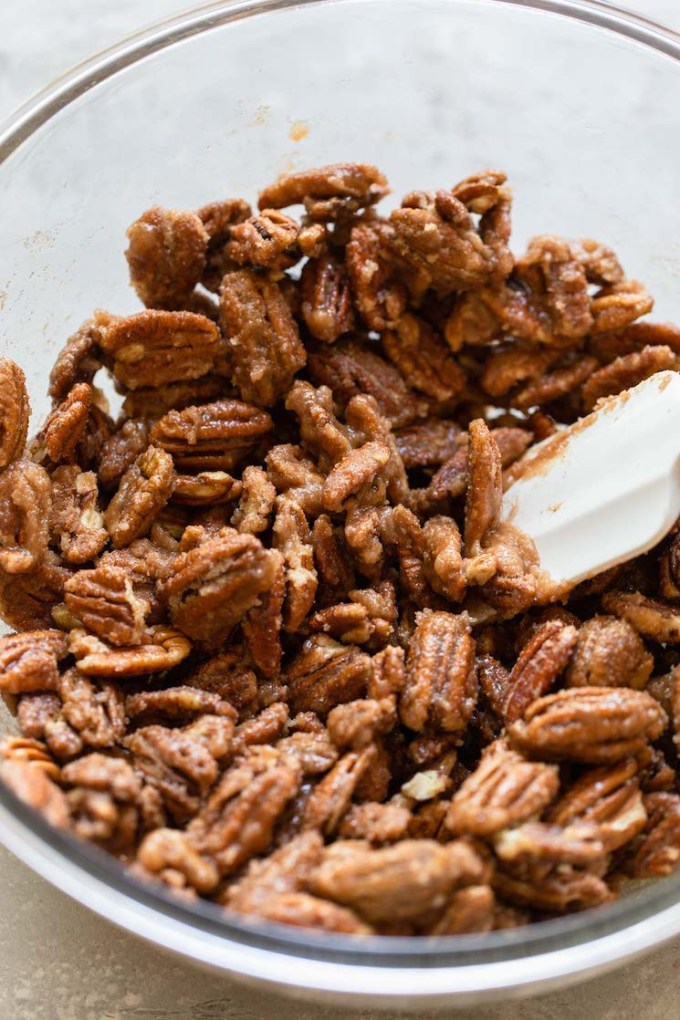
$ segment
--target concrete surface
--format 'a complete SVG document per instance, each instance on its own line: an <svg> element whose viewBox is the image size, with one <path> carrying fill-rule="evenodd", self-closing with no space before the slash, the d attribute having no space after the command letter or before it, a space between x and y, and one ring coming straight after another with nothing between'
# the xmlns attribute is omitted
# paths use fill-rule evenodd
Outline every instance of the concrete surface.
<svg viewBox="0 0 680 1020"><path fill-rule="evenodd" d="M242 1020L276 1017L280 1020L336 1020L347 1013L328 1007L304 1006L250 990L192 968L119 931L60 894L0 848L0 1020ZM6 0L0 7L0 118L69 66L143 25L182 9L176 0ZM680 1015L680 939L621 971L568 990L528 1000L456 1013L462 1020L557 1020L673 1020ZM679 0L629 0L628 7L680 29ZM362 1011L355 1015L370 1020L374 1014Z"/></svg>

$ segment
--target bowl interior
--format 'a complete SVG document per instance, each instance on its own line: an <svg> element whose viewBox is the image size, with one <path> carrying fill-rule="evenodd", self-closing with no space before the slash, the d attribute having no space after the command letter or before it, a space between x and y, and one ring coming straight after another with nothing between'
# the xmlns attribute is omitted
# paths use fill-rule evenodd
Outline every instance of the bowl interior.
<svg viewBox="0 0 680 1020"><path fill-rule="evenodd" d="M192 209L214 199L240 195L254 200L258 189L281 172L341 160L375 161L391 179L394 203L407 190L448 186L467 174L491 166L506 170L515 195L513 247L518 250L537 232L596 238L616 249L629 275L642 279L657 297L656 317L680 319L680 207L676 201L679 154L680 65L667 39L666 52L583 18L584 5L524 3L504 0L337 0L306 3L223 3L185 34L168 32L129 50L127 58L106 59L79 96L54 113L0 164L0 186L3 199L3 239L0 248L0 351L16 359L27 372L35 419L47 411L47 372L64 340L98 306L119 314L138 310L123 256L126 226L151 204ZM569 943L589 938L600 921L574 917L558 929ZM522 933L498 940L499 952L548 939ZM295 932L285 939L309 947L310 937ZM418 960L436 947L419 946Z"/></svg>

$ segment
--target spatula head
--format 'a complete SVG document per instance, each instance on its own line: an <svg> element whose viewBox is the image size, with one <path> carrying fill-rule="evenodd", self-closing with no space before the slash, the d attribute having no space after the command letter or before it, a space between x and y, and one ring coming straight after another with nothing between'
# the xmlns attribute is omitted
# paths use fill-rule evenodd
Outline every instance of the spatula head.
<svg viewBox="0 0 680 1020"><path fill-rule="evenodd" d="M592 414L533 448L513 469L512 480L503 500L503 519L533 537L542 568L557 585L576 583L652 548L669 531L680 514L680 373L663 371L601 404Z"/></svg>

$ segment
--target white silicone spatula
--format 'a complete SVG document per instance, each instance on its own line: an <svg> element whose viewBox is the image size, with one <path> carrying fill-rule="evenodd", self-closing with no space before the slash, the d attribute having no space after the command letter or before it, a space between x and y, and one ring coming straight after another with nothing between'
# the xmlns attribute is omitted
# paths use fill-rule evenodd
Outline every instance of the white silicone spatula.
<svg viewBox="0 0 680 1020"><path fill-rule="evenodd" d="M502 518L530 536L536 545L541 567L557 586L574 584L652 548L669 531L680 514L680 373L663 371L601 404L592 414L533 448L511 469L511 482L504 496Z"/></svg>

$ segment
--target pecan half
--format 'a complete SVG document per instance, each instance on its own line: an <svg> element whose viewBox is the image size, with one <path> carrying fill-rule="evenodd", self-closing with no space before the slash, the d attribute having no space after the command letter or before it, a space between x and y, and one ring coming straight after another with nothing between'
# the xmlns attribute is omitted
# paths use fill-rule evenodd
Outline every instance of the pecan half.
<svg viewBox="0 0 680 1020"><path fill-rule="evenodd" d="M127 230L129 246L125 253L129 265L131 282L143 304L150 308L179 308L184 305L204 272L209 235L199 216L194 213L168 209L154 206L141 215Z"/></svg>
<svg viewBox="0 0 680 1020"><path fill-rule="evenodd" d="M602 599L604 610L624 619L640 634L663 643L680 644L680 608L646 597L639 593L615 592L606 592Z"/></svg>
<svg viewBox="0 0 680 1020"><path fill-rule="evenodd" d="M279 754L271 747L264 746L256 748L226 771L203 808L188 827L191 841L198 850L214 859L222 875L231 874L250 858L265 851L271 843L274 826L287 804L297 792L300 780L300 766L294 759Z"/></svg>
<svg viewBox="0 0 680 1020"><path fill-rule="evenodd" d="M268 452L266 458L267 476L277 492L287 496L297 504L309 519L317 517L323 509L322 496L324 478L310 459L304 456L301 447L290 444L283 444L272 447ZM246 479L247 468L243 477L245 487Z"/></svg>
<svg viewBox="0 0 680 1020"><path fill-rule="evenodd" d="M67 563L80 564L93 560L102 550L108 541L109 536L104 524L103 514L98 508L98 489L96 475L92 472L85 472L75 465L63 465L52 473L52 506L50 518L50 530L59 546L62 557Z"/></svg>
<svg viewBox="0 0 680 1020"><path fill-rule="evenodd" d="M220 349L220 335L216 324L203 315L189 311L148 310L123 318L110 316L106 313L97 313L96 320L99 341L103 350L111 361L114 375L118 382L131 390L147 387L159 387L171 383L196 379L211 372Z"/></svg>
<svg viewBox="0 0 680 1020"><path fill-rule="evenodd" d="M265 268L281 272L293 266L300 258L297 247L298 225L294 220L275 209L264 208L260 214L253 215L232 226L230 230L230 238L224 249L225 256L237 264Z"/></svg>
<svg viewBox="0 0 680 1020"><path fill-rule="evenodd" d="M159 828L147 835L140 845L137 854L137 860L150 875L165 881L169 876L167 872L179 873L188 887L203 895L211 893L219 882L219 874L215 865L210 859L196 851L186 833L171 829Z"/></svg>
<svg viewBox="0 0 680 1020"><path fill-rule="evenodd" d="M576 628L565 624L558 620L549 620L539 626L525 645L512 670L508 679L508 688L504 703L503 715L507 724L511 724L524 716L526 710L532 702L546 693L554 683L569 661L578 639Z"/></svg>
<svg viewBox="0 0 680 1020"><path fill-rule="evenodd" d="M410 313L405 313L399 317L392 330L385 331L382 335L382 346L387 356L412 387L437 400L445 401L460 395L465 384L465 375L447 345L425 321Z"/></svg>
<svg viewBox="0 0 680 1020"><path fill-rule="evenodd" d="M42 814L48 822L58 828L67 829L70 823L69 811L64 793L49 777L43 768L38 767L32 762L9 760L0 763L0 778L19 799Z"/></svg>
<svg viewBox="0 0 680 1020"><path fill-rule="evenodd" d="M9 465L0 475L0 569L8 574L21 574L33 571L38 567L47 550L49 534L49 522L52 500L50 478L42 467L27 460L19 460Z"/></svg>
<svg viewBox="0 0 680 1020"><path fill-rule="evenodd" d="M649 818L647 829L637 849L631 865L632 875L639 878L659 877L671 874L680 865L680 797L670 793L656 793L647 795L644 799L644 806Z"/></svg>
<svg viewBox="0 0 680 1020"><path fill-rule="evenodd" d="M164 671L173 667L186 658L191 649L191 644L184 635L167 627L158 626L147 631L146 643L133 647L112 647L100 639L79 629L71 630L69 637L70 652L76 657L77 669L82 673L96 677L129 677Z"/></svg>
<svg viewBox="0 0 680 1020"><path fill-rule="evenodd" d="M498 740L484 751L479 767L466 779L452 799L446 821L447 828L455 834L469 834L487 837L501 830L539 816L558 793L559 779L556 766L528 761L508 747L506 741Z"/></svg>
<svg viewBox="0 0 680 1020"><path fill-rule="evenodd" d="M172 455L174 461L179 469L190 472L219 470L230 471L244 459L256 445L267 437L272 428L272 421L268 414L253 405L230 399L223 399L210 404L187 407L180 411L171 410L151 428L150 441Z"/></svg>
<svg viewBox="0 0 680 1020"><path fill-rule="evenodd" d="M324 716L336 705L355 700L363 694L370 675L371 658L355 647L341 644L325 636L319 635L306 640L301 651L284 672L284 679L289 689L289 699L294 712L312 711Z"/></svg>
<svg viewBox="0 0 680 1020"><path fill-rule="evenodd" d="M277 508L273 528L273 546L283 556L285 577L285 594L283 606L283 622L285 630L291 633L298 631L313 604L318 582L314 561L310 530L300 506L285 496L277 498Z"/></svg>
<svg viewBox="0 0 680 1020"><path fill-rule="evenodd" d="M540 698L530 705L523 719L510 726L508 732L511 744L523 752L554 760L569 759L595 764L613 762L644 750L647 743L658 738L666 726L667 717L656 701L648 693L624 688L583 688L577 687Z"/></svg>
<svg viewBox="0 0 680 1020"><path fill-rule="evenodd" d="M8 358L0 358L0 470L5 468L11 463L22 456L26 441L30 408L24 373L16 363Z"/></svg>
<svg viewBox="0 0 680 1020"><path fill-rule="evenodd" d="M232 379L243 398L263 406L271 406L289 390L295 374L306 362L306 353L300 340L297 326L279 286L276 282L259 276L252 270L242 270L225 275L220 290L221 325L229 347Z"/></svg>
<svg viewBox="0 0 680 1020"><path fill-rule="evenodd" d="M260 209L285 207L302 203L311 219L317 221L333 220L340 216L352 214L379 201L388 191L386 178L375 166L355 163L338 163L283 176L274 183L260 192L258 203Z"/></svg>
<svg viewBox="0 0 680 1020"><path fill-rule="evenodd" d="M147 533L159 511L165 506L173 492L176 476L172 459L168 453L156 446L149 446L125 473L104 515L104 522L115 547L121 548Z"/></svg>
<svg viewBox="0 0 680 1020"><path fill-rule="evenodd" d="M326 836L334 835L344 815L361 780L374 763L376 756L375 747L368 746L359 751L347 752L323 778L313 790L305 806L302 819L302 830L310 829L322 832Z"/></svg>
<svg viewBox="0 0 680 1020"><path fill-rule="evenodd" d="M67 640L65 635L57 630L42 630L40 631L29 631L0 638L0 691L13 695L37 691L47 691L56 689L59 680L58 661L66 657L67 651Z"/></svg>
<svg viewBox="0 0 680 1020"><path fill-rule="evenodd" d="M461 840L442 846L431 840L404 840L391 847L373 849L359 841L337 841L322 852L321 860L308 879L308 887L314 893L351 908L372 923L407 922L422 922L432 913L443 908L455 888L479 882L484 873L484 862L473 849Z"/></svg>
<svg viewBox="0 0 680 1020"><path fill-rule="evenodd" d="M498 523L502 497L502 464L501 455L494 436L482 419L476 419L470 423L468 434L469 439L468 454L468 483L465 516L465 549L468 556L476 556L481 550L483 540Z"/></svg>
<svg viewBox="0 0 680 1020"><path fill-rule="evenodd" d="M634 629L626 620L607 616L596 616L585 622L579 631L574 653L566 671L567 682L571 686L595 686L644 688L653 668L653 659Z"/></svg>
<svg viewBox="0 0 680 1020"><path fill-rule="evenodd" d="M613 765L587 771L577 779L551 808L547 814L547 820L563 827L578 823L589 823L596 827L598 836L607 852L617 849L629 841L645 828L647 816L640 791L638 778L639 764L633 759L627 759Z"/></svg>
<svg viewBox="0 0 680 1020"><path fill-rule="evenodd" d="M408 651L406 664L407 674L406 685L400 699L399 711L402 723L421 733L428 724L448 732L456 732L464 729L474 709L477 697L477 681L474 656L475 644L470 632L470 622L466 614L457 615L441 612L420 614Z"/></svg>
<svg viewBox="0 0 680 1020"><path fill-rule="evenodd" d="M63 400L76 383L81 382L91 383L94 376L101 365L97 331L92 321L87 321L69 338L57 357L50 374L49 395L57 402Z"/></svg>
<svg viewBox="0 0 680 1020"><path fill-rule="evenodd" d="M325 255L316 259L310 259L303 268L300 280L300 288L302 300L301 311L306 324L311 334L317 339L326 343L331 343L354 328L354 313L346 270L342 262L330 255Z"/></svg>
<svg viewBox="0 0 680 1020"><path fill-rule="evenodd" d="M65 604L70 613L87 629L112 644L119 646L139 645L143 642L146 631L146 620L151 607L148 601L136 594L128 570L108 563L103 563L94 569L78 571L65 585Z"/></svg>
<svg viewBox="0 0 680 1020"><path fill-rule="evenodd" d="M276 574L276 560L254 535L241 535L233 529L223 528L217 536L178 556L169 577L162 587L163 594L168 600L171 618L176 626L191 637L210 645L217 645L227 637L233 628L256 603L260 595L270 587Z"/></svg>

